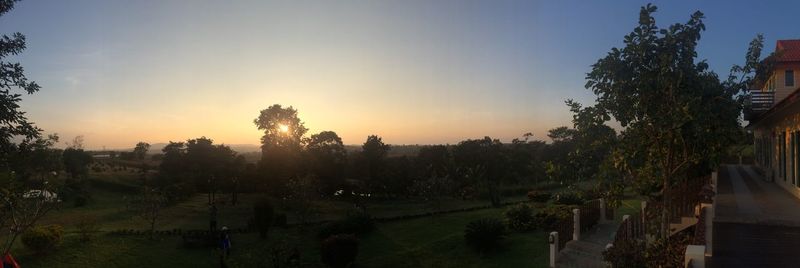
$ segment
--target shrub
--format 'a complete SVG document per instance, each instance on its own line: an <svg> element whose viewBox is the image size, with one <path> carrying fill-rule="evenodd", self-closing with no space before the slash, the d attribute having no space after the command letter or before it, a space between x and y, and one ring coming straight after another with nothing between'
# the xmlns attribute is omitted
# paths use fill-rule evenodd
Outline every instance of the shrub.
<svg viewBox="0 0 800 268"><path fill-rule="evenodd" d="M89 201L87 197L84 195L78 195L73 199L73 203L74 207L81 207L85 206L88 202Z"/></svg>
<svg viewBox="0 0 800 268"><path fill-rule="evenodd" d="M571 205L552 205L543 208L538 211L534 216L534 225L535 227L546 231L555 229L560 223L573 217L572 209L577 208L577 206Z"/></svg>
<svg viewBox="0 0 800 268"><path fill-rule="evenodd" d="M543 191L533 190L532 190L527 193L527 196L530 201L542 203L549 201L551 197L551 194Z"/></svg>
<svg viewBox="0 0 800 268"><path fill-rule="evenodd" d="M367 213L361 212L351 212L342 220L330 222L322 226L318 231L317 236L319 239L323 239L333 235L342 234L362 234L370 232L374 229L374 223L371 217Z"/></svg>
<svg viewBox="0 0 800 268"><path fill-rule="evenodd" d="M484 218L470 222L466 227L465 234L465 240L467 244L480 252L485 252L496 246L498 242L504 238L506 234L505 226L503 224L499 219L493 218Z"/></svg>
<svg viewBox="0 0 800 268"><path fill-rule="evenodd" d="M24 246L37 254L42 254L47 253L53 250L61 243L63 235L63 228L59 225L49 225L45 226L36 226L31 228L22 234L21 239Z"/></svg>
<svg viewBox="0 0 800 268"><path fill-rule="evenodd" d="M320 250L322 262L330 267L339 268L349 267L350 265L354 263L358 252L358 247L359 241L354 235L344 234L334 235L329 237L323 241Z"/></svg>
<svg viewBox="0 0 800 268"><path fill-rule="evenodd" d="M646 248L646 244L642 241L632 240L622 240L614 242L616 243L610 248L603 252L603 259L614 267L647 267L643 248Z"/></svg>
<svg viewBox="0 0 800 268"><path fill-rule="evenodd" d="M568 205L582 205L585 201L585 200L581 194L575 191L565 191L567 192L562 192L556 195L554 202L555 204Z"/></svg>
<svg viewBox="0 0 800 268"><path fill-rule="evenodd" d="M272 205L268 199L262 198L254 203L254 215L253 219L254 227L258 230L260 238L265 239L269 230L273 223L274 210Z"/></svg>
<svg viewBox="0 0 800 268"><path fill-rule="evenodd" d="M94 234L99 231L99 225L96 217L88 216L81 217L76 225L77 232L80 236L80 241L87 241L91 240Z"/></svg>
<svg viewBox="0 0 800 268"><path fill-rule="evenodd" d="M287 227L287 215L284 213L276 213L274 216L274 226L279 227Z"/></svg>
<svg viewBox="0 0 800 268"><path fill-rule="evenodd" d="M505 215L509 228L518 231L526 231L534 229L535 225L534 223L533 210L529 205L525 204L518 204L506 210Z"/></svg>

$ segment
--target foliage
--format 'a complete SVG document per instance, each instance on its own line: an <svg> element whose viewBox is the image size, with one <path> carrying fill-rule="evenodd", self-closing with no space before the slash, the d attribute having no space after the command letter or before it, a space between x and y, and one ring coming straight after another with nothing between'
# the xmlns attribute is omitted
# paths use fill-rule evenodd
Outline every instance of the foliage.
<svg viewBox="0 0 800 268"><path fill-rule="evenodd" d="M385 162L390 146L387 144L383 143L382 138L376 135L369 135L362 146L362 150L360 155L362 163L365 168L365 180L368 188L373 192L385 192L386 185L387 181L384 176L386 164Z"/></svg>
<svg viewBox="0 0 800 268"><path fill-rule="evenodd" d="M46 226L36 226L29 229L21 235L21 239L24 246L37 254L44 254L53 251L62 242L63 232L63 228L59 225L48 225Z"/></svg>
<svg viewBox="0 0 800 268"><path fill-rule="evenodd" d="M569 205L582 205L586 201L582 194L575 190L570 190L562 192L556 194L554 200L554 204Z"/></svg>
<svg viewBox="0 0 800 268"><path fill-rule="evenodd" d="M77 232L80 236L80 241L90 241L94 236L94 234L100 230L99 222L97 218L93 216L81 216L76 225Z"/></svg>
<svg viewBox="0 0 800 268"><path fill-rule="evenodd" d="M344 219L327 223L320 228L317 233L317 238L323 239L332 235L343 234L353 234L358 235L368 233L374 231L374 221L370 215L361 211L354 211L349 213Z"/></svg>
<svg viewBox="0 0 800 268"><path fill-rule="evenodd" d="M150 240L154 238L155 226L161 215L161 209L167 205L167 199L161 190L155 188L145 187L141 191L141 193L132 200L130 202L128 206L132 211L136 213L136 216L148 224Z"/></svg>
<svg viewBox="0 0 800 268"><path fill-rule="evenodd" d="M318 187L317 178L312 175L308 175L304 176L296 176L289 179L285 188L285 192L282 194L284 206L298 215L301 224L305 224L308 220L311 217L319 212L319 207L315 201L319 199L320 196Z"/></svg>
<svg viewBox="0 0 800 268"><path fill-rule="evenodd" d="M266 184L263 186L277 193L282 192L286 180L300 172L299 171L300 159L304 140L303 137L308 130L303 123L298 117L298 111L291 106L285 108L278 104L274 104L266 109L260 111L259 116L253 121L258 129L264 131L264 134L261 138L262 157L258 165L261 175L265 177Z"/></svg>
<svg viewBox="0 0 800 268"><path fill-rule="evenodd" d="M501 197L499 191L499 185L502 181L507 179L510 174L508 167L507 155L504 146L499 140L488 137L484 137L483 139L467 140L461 142L453 148L453 158L457 166L459 179L479 186L486 191L493 206L499 206L501 202Z"/></svg>
<svg viewBox="0 0 800 268"><path fill-rule="evenodd" d="M268 233L270 228L273 224L274 209L269 199L265 198L261 198L253 204L253 216L255 228L259 231L259 235L261 239L266 239ZM284 222L285 220L285 213L284 216Z"/></svg>
<svg viewBox="0 0 800 268"><path fill-rule="evenodd" d="M345 183L344 178L344 173L347 162L347 153L340 137L334 131L324 131L313 135L309 138L306 148L307 165L309 165L310 172L316 175L319 179L322 186L322 190L326 195L330 195L337 190L342 188Z"/></svg>
<svg viewBox="0 0 800 268"><path fill-rule="evenodd" d="M545 231L549 230L553 230L564 222L570 220L573 216L572 210L578 207L573 205L552 205L539 209L534 216L534 222L536 227Z"/></svg>
<svg viewBox="0 0 800 268"><path fill-rule="evenodd" d="M706 61L696 61L697 54L696 49L701 32L705 30L702 13L696 11L685 24L674 24L664 29L657 28L653 14L656 10L655 6L649 4L641 8L638 26L624 38L624 48L612 48L608 55L596 62L587 76L586 88L597 94L596 105L586 108L596 122L607 122L611 115L624 127L619 142L612 153L614 165L629 182L620 182L647 190L646 195L668 197L671 186L692 172L704 172L716 167L722 152L733 140L739 129L740 104L734 97L740 89L721 83L716 74L709 70ZM658 230L658 235L666 235L667 230ZM661 220L667 221L665 212Z"/></svg>
<svg viewBox="0 0 800 268"><path fill-rule="evenodd" d="M647 267L643 248L646 248L646 244L642 241L629 239L617 240L612 247L603 252L603 259L614 267Z"/></svg>
<svg viewBox="0 0 800 268"><path fill-rule="evenodd" d="M0 118L0 123L3 127L0 130L0 153L6 155L14 149L15 139L21 139L25 142L29 142L39 137L41 130L36 127L32 122L29 122L24 112L20 110L20 103L22 94L14 92L14 89L18 89L27 94L32 94L40 90L40 86L35 82L28 80L24 73L24 68L18 63L8 62L8 57L14 57L22 53L26 46L26 37L17 31L10 36L4 35L0 42L0 68L4 71L0 73L0 81L4 81L0 86L0 108L3 112ZM15 1L4 1L0 6L0 17L14 8Z"/></svg>
<svg viewBox="0 0 800 268"><path fill-rule="evenodd" d="M536 190L530 190L527 194L528 200L535 202L542 203L549 201L552 195L549 193L544 191Z"/></svg>
<svg viewBox="0 0 800 268"><path fill-rule="evenodd" d="M467 244L480 252L486 252L491 249L496 247L499 242L506 237L506 230L503 222L495 218L484 218L470 222L466 227L464 235Z"/></svg>
<svg viewBox="0 0 800 268"><path fill-rule="evenodd" d="M323 241L320 250L322 262L330 267L337 268L341 268L350 267L355 261L358 252L359 240L353 235L342 234L338 235L334 235L327 238Z"/></svg>
<svg viewBox="0 0 800 268"><path fill-rule="evenodd" d="M274 216L274 222L273 226L280 227L287 227L287 217L286 213L276 213Z"/></svg>
<svg viewBox="0 0 800 268"><path fill-rule="evenodd" d="M455 190L455 183L449 177L445 176L446 177L432 177L415 181L410 188L410 192L418 196L422 197L433 207L434 211L441 211L441 207L443 199L452 195Z"/></svg>
<svg viewBox="0 0 800 268"><path fill-rule="evenodd" d="M81 179L88 175L88 167L93 160L92 156L87 152L86 153L83 149L70 147L64 150L62 157L65 170L70 176L72 179L76 180Z"/></svg>
<svg viewBox="0 0 800 268"><path fill-rule="evenodd" d="M212 139L202 137L194 139L190 139L185 142L171 142L162 149L164 156L159 167L159 186L166 187L170 186L175 187L177 191L170 191L170 199L178 199L187 197L197 189L205 192L214 193L222 188L231 191L235 190L236 183L235 178L242 173L245 167L244 159L240 157L228 146L219 144L215 145ZM172 196L179 193L179 196Z"/></svg>
<svg viewBox="0 0 800 268"><path fill-rule="evenodd" d="M145 142L138 142L135 146L133 152L133 153L138 160L144 160L148 150L149 150L150 146L150 144Z"/></svg>
<svg viewBox="0 0 800 268"><path fill-rule="evenodd" d="M513 206L505 211L505 215L507 223L510 229L518 231L527 231L531 230L535 228L535 224L534 211L530 205L522 203L517 205Z"/></svg>

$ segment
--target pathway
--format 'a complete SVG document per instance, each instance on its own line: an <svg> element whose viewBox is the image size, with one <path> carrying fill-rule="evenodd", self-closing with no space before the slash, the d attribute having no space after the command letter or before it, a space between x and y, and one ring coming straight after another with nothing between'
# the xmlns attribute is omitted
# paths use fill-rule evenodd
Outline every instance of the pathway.
<svg viewBox="0 0 800 268"><path fill-rule="evenodd" d="M581 240L568 242L557 258L556 267L566 267L571 268L575 267L586 268L599 268L606 267L603 258L602 253L605 249L606 245L612 242L619 223L620 222L610 221L604 223L600 223L587 232L581 235Z"/></svg>
<svg viewBox="0 0 800 268"><path fill-rule="evenodd" d="M722 166L719 175L713 233L713 256L710 260L710 267L797 267L800 262L800 254L797 254L800 249L800 201L776 184L764 181L750 166L734 165Z"/></svg>

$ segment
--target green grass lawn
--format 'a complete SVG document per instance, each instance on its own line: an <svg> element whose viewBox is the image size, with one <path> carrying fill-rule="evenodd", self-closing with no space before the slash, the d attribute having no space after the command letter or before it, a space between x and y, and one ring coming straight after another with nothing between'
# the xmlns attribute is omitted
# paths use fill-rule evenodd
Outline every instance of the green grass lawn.
<svg viewBox="0 0 800 268"><path fill-rule="evenodd" d="M57 251L43 256L34 255L17 242L12 252L23 267L218 267L218 252L212 249L184 249L179 236L159 237L155 242L144 237L109 235L110 231L121 229L146 229L144 222L125 209L126 199L132 195L125 186L137 185L138 175L129 171L110 172L93 173L91 179L100 180L102 184L90 186L92 201L83 207L75 207L69 202L64 203L61 209L52 211L41 220L39 224L58 224L63 226L66 232L63 242ZM484 217L502 218L503 207L398 221L378 223L375 231L361 237L360 252L357 260L359 267L538 267L547 264L547 235L543 232L511 233L496 251L481 255L466 246L462 235L467 222ZM320 267L319 242L315 237L317 227L294 228L274 228L267 240L260 240L256 234L235 234L233 238L234 255L230 260L230 267L269 267L269 256L273 248L281 244L300 249L303 267ZM199 194L189 199L164 209L156 229L166 230L175 228L190 229L206 229L208 225L208 210L206 194ZM423 200L413 199L374 201L369 203L369 212L375 217L387 217L428 212L436 209ZM254 194L242 194L238 206L219 205L219 226L244 227L252 212L252 202L259 197ZM313 220L332 220L340 218L352 209L352 204L341 201L319 202L320 212ZM76 226L82 218L92 218L98 222L101 230L91 242L79 242ZM486 200L462 200L454 198L443 200L438 209L447 210L489 205ZM504 198L508 202L524 200L525 195ZM289 212L289 222L296 221L296 217Z"/></svg>

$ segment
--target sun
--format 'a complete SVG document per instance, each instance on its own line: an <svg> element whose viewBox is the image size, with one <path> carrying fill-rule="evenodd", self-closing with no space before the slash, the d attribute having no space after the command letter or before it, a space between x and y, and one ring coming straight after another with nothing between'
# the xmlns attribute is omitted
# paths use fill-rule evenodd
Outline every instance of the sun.
<svg viewBox="0 0 800 268"><path fill-rule="evenodd" d="M289 130L289 126L288 126L284 124L278 124L278 129L280 132L287 133Z"/></svg>

